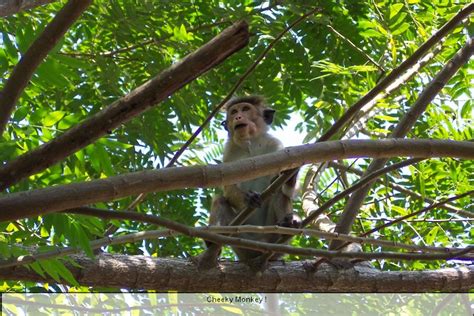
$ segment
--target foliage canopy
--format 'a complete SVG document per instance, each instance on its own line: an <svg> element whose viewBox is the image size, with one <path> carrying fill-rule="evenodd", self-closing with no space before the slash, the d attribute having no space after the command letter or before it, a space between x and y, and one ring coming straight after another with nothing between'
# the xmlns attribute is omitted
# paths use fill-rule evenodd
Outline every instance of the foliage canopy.
<svg viewBox="0 0 474 316"><path fill-rule="evenodd" d="M145 113L56 164L9 187L4 194L102 178L144 169L163 168L260 54L287 25L309 10L320 7L319 13L304 20L281 39L245 81L237 94L263 94L277 111L276 130L296 122L295 132L304 136L304 142L315 142L354 103L370 90L384 76L408 57L437 30L469 2L444 0L322 1L203 1L114 0L93 2L38 68L17 104L0 141L0 161L7 162L53 139L78 123L107 106L199 47L237 20L246 19L252 35L248 46ZM387 221L420 209L427 205L423 198L437 200L474 190L474 164L472 160L430 159L388 174L372 188L352 228L352 233L361 234ZM116 235L151 230L152 226L132 221L105 221L92 217L55 213L44 216L0 224L0 255L5 258L26 254L25 246L47 251L56 247L77 246L93 256L89 241L102 237L110 222L118 228ZM350 138L386 138L432 78L464 44L473 31L471 17L459 25L447 36L421 70L392 93L378 100L360 127L350 130ZM418 120L406 137L463 140L473 140L474 75L472 59L454 75ZM440 207L377 231L372 237L419 245L462 247L471 243L474 236L471 219ZM66 1L59 1L0 19L0 84L4 85L16 63ZM208 189L184 190L151 194L136 208L140 212L155 214L192 226L206 226L212 191ZM198 254L203 248L203 242L184 235L105 247L107 252L184 258ZM177 164L182 165L210 164L220 160L223 143L220 113L189 147ZM321 202L326 201L359 178L356 174L328 168L318 178L316 188ZM432 269L457 264L449 261L402 261L381 260L372 262L376 267L387 270L415 270ZM63 265L68 259L49 259L29 265L38 273L76 283ZM327 247L327 240L297 236L291 245L310 247ZM125 210L135 197L95 204L99 208ZM451 202L452 208L473 211L472 195ZM34 283L12 282L4 282L2 290L19 290L23 285L37 291ZM346 200L341 200L329 210L331 220L337 223ZM363 171L370 159L343 162ZM421 200L386 184L394 184L421 195ZM382 250L380 246L363 246L366 251ZM226 248L222 256L232 257L232 252ZM302 183L308 170L301 171ZM302 209L299 199L294 208Z"/></svg>

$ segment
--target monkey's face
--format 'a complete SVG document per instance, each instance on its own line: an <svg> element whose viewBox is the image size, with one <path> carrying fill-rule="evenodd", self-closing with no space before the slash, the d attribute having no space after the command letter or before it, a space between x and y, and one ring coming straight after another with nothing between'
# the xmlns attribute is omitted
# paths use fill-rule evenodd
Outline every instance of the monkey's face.
<svg viewBox="0 0 474 316"><path fill-rule="evenodd" d="M231 106L227 111L226 126L233 140L237 142L250 140L260 135L266 131L266 124L260 111L253 104L247 103L239 103Z"/></svg>

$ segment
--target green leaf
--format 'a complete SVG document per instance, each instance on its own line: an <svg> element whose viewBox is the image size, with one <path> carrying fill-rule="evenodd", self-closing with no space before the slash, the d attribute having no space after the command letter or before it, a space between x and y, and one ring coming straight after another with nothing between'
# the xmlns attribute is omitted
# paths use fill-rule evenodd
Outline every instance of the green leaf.
<svg viewBox="0 0 474 316"><path fill-rule="evenodd" d="M408 29L409 29L410 25L406 22L404 22L404 23L397 27L397 29L392 32L393 37L394 36L399 35L403 33Z"/></svg>
<svg viewBox="0 0 474 316"><path fill-rule="evenodd" d="M45 86L49 86L53 85L59 87L66 88L68 84L68 79L64 75L64 68L61 68L61 66L51 58L48 58L45 62L40 65L36 72L38 78L34 80L39 82Z"/></svg>
<svg viewBox="0 0 474 316"><path fill-rule="evenodd" d="M385 36L380 32L374 29L367 29L369 30L365 30L359 33L362 37L369 38L375 37L378 38L385 38Z"/></svg>
<svg viewBox="0 0 474 316"><path fill-rule="evenodd" d="M18 52L16 48L10 38L10 34L9 34L5 32L2 33L3 37L3 42L6 48L6 53L7 51L8 56L13 62L17 60L18 56Z"/></svg>
<svg viewBox="0 0 474 316"><path fill-rule="evenodd" d="M71 226L72 230L73 228L74 235L75 241L74 239L75 244L80 246L81 249L90 257L94 257L93 251L91 247L89 238L85 232L82 226L76 222L73 222Z"/></svg>
<svg viewBox="0 0 474 316"><path fill-rule="evenodd" d="M461 117L465 119L469 119L470 117L472 120L472 116L474 111L474 101L470 100L467 100L462 107L461 112Z"/></svg>
<svg viewBox="0 0 474 316"><path fill-rule="evenodd" d="M61 118L57 126L58 128L63 130L68 129L72 126L78 123L79 123L80 119L76 114L69 114L71 115L66 115Z"/></svg>
<svg viewBox="0 0 474 316"><path fill-rule="evenodd" d="M38 261L27 265L29 267L34 271L44 278L46 278L46 274L40 263Z"/></svg>
<svg viewBox="0 0 474 316"><path fill-rule="evenodd" d="M54 125L59 121L65 116L65 112L63 111L55 111L50 113L44 118L43 123L44 126L49 127Z"/></svg>
<svg viewBox="0 0 474 316"><path fill-rule="evenodd" d="M52 264L58 273L59 276L66 281L71 285L76 286L80 286L80 285L77 281L72 274L65 266L60 260L54 260L53 259Z"/></svg>
<svg viewBox="0 0 474 316"><path fill-rule="evenodd" d="M436 226L432 228L427 235L426 234L425 240L428 245L432 245L436 239L437 233L438 235L439 228L440 227Z"/></svg>
<svg viewBox="0 0 474 316"><path fill-rule="evenodd" d="M45 273L52 277L55 281L59 283L60 281L60 276L55 264L53 263L58 260L56 259L52 259L48 260L41 260L37 261L42 269L46 272Z"/></svg>
<svg viewBox="0 0 474 316"><path fill-rule="evenodd" d="M397 15L399 11L403 8L404 4L402 3L397 3L399 4L394 4L390 6L390 13L389 18L391 19L396 15Z"/></svg>

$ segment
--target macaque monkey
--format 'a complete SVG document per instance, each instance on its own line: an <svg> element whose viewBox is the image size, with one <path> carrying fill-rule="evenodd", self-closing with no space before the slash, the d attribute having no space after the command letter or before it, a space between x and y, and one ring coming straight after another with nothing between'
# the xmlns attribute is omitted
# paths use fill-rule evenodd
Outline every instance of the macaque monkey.
<svg viewBox="0 0 474 316"><path fill-rule="evenodd" d="M215 196L212 203L209 224L220 226L228 225L238 213L247 207L257 208L244 223L236 223L234 224L265 225L279 225L289 227L301 227L301 219L293 212L292 199L296 182L296 174L280 187L281 188L265 201L261 200L260 193L265 190L278 175L270 175L247 181L223 187L223 195ZM228 139L225 145L223 157L223 162L229 162L277 151L284 147L279 140L268 133L268 129L273 120L275 110L268 108L263 98L259 96L248 96L231 99L226 105L226 119L222 124L228 132ZM208 249L198 257L198 265L202 268L208 268L216 266L218 257L220 253L220 246L208 242ZM256 258L263 253L238 247L232 247L240 260L252 265L251 260ZM272 234L240 233L237 237L267 242L276 242L280 235ZM277 259L276 255L271 259Z"/></svg>

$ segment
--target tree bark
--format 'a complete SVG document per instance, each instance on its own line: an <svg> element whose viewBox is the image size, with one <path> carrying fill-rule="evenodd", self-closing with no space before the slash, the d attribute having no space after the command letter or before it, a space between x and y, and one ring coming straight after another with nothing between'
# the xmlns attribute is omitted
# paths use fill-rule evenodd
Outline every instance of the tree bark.
<svg viewBox="0 0 474 316"><path fill-rule="evenodd" d="M319 162L337 159L364 157L372 157L376 158L401 156L424 157L448 157L470 159L474 159L474 143L444 140L424 140L389 139L385 140L355 140L335 141L290 147L273 153L218 165L183 167L177 167L137 172L92 181L62 185L24 192L10 194L0 198L0 221L13 220L78 207L92 203L102 202L142 193L166 191L185 188L215 187L245 181L267 175L278 173L282 170L296 168L310 162Z"/></svg>
<svg viewBox="0 0 474 316"><path fill-rule="evenodd" d="M165 291L174 290L181 292L299 292L305 291L316 292L430 292L434 291L451 292L467 291L474 287L474 265L428 271L380 271L361 263L352 268L340 270L324 263L314 272L305 271L305 262L272 262L267 270L260 276L255 276L245 264L230 262L221 263L221 269L214 269L204 272L198 271L195 265L188 260L164 258L153 258L145 256L136 256L101 254L94 259L84 256L71 256L81 267L67 265L80 285L89 286ZM50 278L45 278L24 267L0 269L0 279L57 283Z"/></svg>

